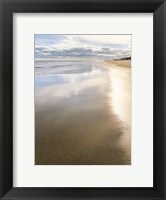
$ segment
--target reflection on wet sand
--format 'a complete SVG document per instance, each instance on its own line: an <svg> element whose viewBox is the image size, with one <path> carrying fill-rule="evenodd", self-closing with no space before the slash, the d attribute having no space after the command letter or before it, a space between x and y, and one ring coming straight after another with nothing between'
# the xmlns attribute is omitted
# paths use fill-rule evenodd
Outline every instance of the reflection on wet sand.
<svg viewBox="0 0 166 200"><path fill-rule="evenodd" d="M62 66L58 67L54 67L50 66L46 68L41 68L37 66L35 69L35 164L44 165L91 165L126 165L131 164L131 126L130 119L131 105L130 98L131 94L130 87L130 69L108 65L103 61L78 61L73 64L66 63ZM78 70L80 68L80 74Z"/></svg>

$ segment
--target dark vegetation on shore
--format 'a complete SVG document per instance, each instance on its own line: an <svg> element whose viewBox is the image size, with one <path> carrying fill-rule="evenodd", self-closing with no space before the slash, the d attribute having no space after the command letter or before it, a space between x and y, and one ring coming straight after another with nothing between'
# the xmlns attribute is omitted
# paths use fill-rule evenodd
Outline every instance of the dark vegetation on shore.
<svg viewBox="0 0 166 200"><path fill-rule="evenodd" d="M117 59L113 59L113 61L124 60L131 60L131 57L124 57L126 58Z"/></svg>

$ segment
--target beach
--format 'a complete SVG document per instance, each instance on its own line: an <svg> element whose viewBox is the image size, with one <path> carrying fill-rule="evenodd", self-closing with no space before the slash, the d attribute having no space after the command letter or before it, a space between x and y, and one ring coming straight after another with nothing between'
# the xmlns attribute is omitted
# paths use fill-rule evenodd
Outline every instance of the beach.
<svg viewBox="0 0 166 200"><path fill-rule="evenodd" d="M109 66L117 65L115 66L126 67L131 68L131 60L114 60L110 61L106 61L110 64L112 64Z"/></svg>
<svg viewBox="0 0 166 200"><path fill-rule="evenodd" d="M131 165L131 68L122 61L119 63L106 62L102 60L81 60L59 60L52 62L35 62L35 164L39 165Z"/></svg>

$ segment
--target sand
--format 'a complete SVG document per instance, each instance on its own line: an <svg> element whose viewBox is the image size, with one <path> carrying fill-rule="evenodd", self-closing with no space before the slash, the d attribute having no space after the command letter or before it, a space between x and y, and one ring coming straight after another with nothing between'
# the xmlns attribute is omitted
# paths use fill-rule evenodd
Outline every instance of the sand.
<svg viewBox="0 0 166 200"><path fill-rule="evenodd" d="M129 67L130 69L131 65L131 60L117 60L115 61L107 61L108 63L120 66L121 67Z"/></svg>
<svg viewBox="0 0 166 200"><path fill-rule="evenodd" d="M100 70L93 74L88 79L77 82L77 75L75 80L69 84L65 84L61 86L54 85L49 87L44 88L37 93L35 97L35 164L38 165L131 165L131 130L130 123L117 113L115 107L113 97L113 89L116 90L116 87L112 89L112 83L110 81L118 81L119 77L115 78L119 73L114 73L114 80L113 80L112 75L113 71L109 70L110 66L104 63ZM128 72L122 70L121 74L128 77L129 76ZM123 84L128 86L128 82L122 78ZM115 69L113 65L111 69ZM77 88L81 88L80 92Z"/></svg>

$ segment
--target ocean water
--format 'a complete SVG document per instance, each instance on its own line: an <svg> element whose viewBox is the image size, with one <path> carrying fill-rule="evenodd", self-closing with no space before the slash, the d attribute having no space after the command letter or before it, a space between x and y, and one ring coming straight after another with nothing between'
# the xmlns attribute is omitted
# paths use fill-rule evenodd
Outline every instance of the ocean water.
<svg viewBox="0 0 166 200"><path fill-rule="evenodd" d="M131 69L129 68L108 65L105 61L99 60L87 60L83 59L77 60L61 60L52 61L36 61L35 64L35 160L36 164L48 165L69 164L100 164L121 165L131 164Z"/></svg>
<svg viewBox="0 0 166 200"><path fill-rule="evenodd" d="M35 62L35 86L36 90L38 87L45 87L46 85L55 84L62 84L68 82L68 83L80 78L80 79L84 78L84 77L95 73L95 71L97 71L99 64L100 66L101 61L94 61L96 62L89 60L78 60L74 61L66 60L56 60L58 61L45 62L41 61Z"/></svg>

